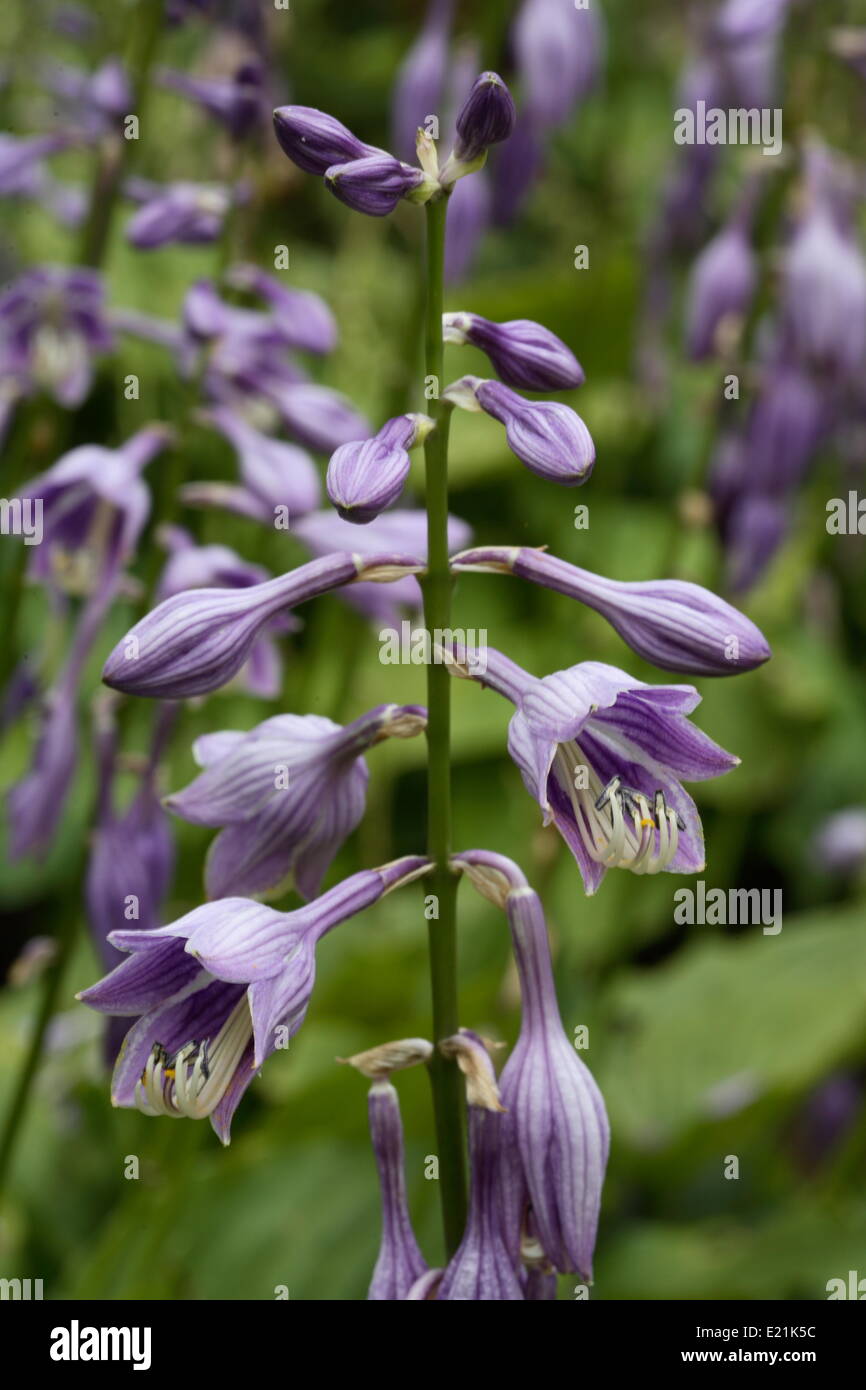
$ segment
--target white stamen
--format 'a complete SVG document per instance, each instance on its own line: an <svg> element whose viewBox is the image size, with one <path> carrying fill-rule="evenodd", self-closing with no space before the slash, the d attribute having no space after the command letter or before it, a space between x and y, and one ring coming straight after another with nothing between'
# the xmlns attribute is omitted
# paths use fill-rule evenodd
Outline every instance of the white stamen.
<svg viewBox="0 0 866 1390"><path fill-rule="evenodd" d="M225 1094L252 1035L252 1021L247 998L243 995L214 1039L187 1043L171 1058L156 1044L152 1050L135 1093L136 1106L145 1114L204 1119L211 1114Z"/></svg>
<svg viewBox="0 0 866 1390"><path fill-rule="evenodd" d="M657 791L652 812L646 795L619 787L619 780L610 787L607 797L599 777L577 742L558 745L554 764L560 783L568 791L577 827L586 850L591 858L606 868L621 867L639 874L655 874L667 868L677 854L679 835L676 813L666 805L663 794ZM575 770L586 768L588 786L575 786Z"/></svg>

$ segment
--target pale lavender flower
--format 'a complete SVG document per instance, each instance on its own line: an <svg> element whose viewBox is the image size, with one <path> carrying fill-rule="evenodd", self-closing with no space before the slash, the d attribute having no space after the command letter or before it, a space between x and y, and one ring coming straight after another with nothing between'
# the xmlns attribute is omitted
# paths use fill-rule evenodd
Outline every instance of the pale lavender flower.
<svg viewBox="0 0 866 1390"><path fill-rule="evenodd" d="M337 516L330 508L301 518L294 529L295 536L314 556L327 556L331 551L349 549L366 557L402 545L424 560L427 554L427 514L420 510L396 509L383 513L365 527L358 527ZM363 583L352 584L337 591L341 598L378 625L397 627L404 611L420 610L422 597L418 582L413 576L406 576L391 584ZM466 523L455 517L448 517L448 548L453 550L465 544L471 532Z"/></svg>
<svg viewBox="0 0 866 1390"><path fill-rule="evenodd" d="M74 776L77 759L76 687L72 680L63 680L44 698L35 748L29 770L10 790L8 795L9 857L14 861L31 854L42 857L49 849L64 809Z"/></svg>
<svg viewBox="0 0 866 1390"><path fill-rule="evenodd" d="M511 37L521 89L522 105L535 128L545 129L561 125L597 82L602 59L604 36L599 4L578 8L569 0L523 0L513 25Z"/></svg>
<svg viewBox="0 0 866 1390"><path fill-rule="evenodd" d="M314 897L330 864L364 814L368 776L364 752L387 737L414 737L426 727L426 712L417 706L378 706L344 728L321 715L277 715L247 733L227 731L202 735L193 746L194 757L203 770L187 787L165 799L166 807L186 821L222 829L208 852L205 877L208 898L287 892L290 885L306 898Z"/></svg>
<svg viewBox="0 0 866 1390"><path fill-rule="evenodd" d="M60 101L64 109L60 113L65 126L77 127L90 138L98 138L117 129L125 116L134 109L134 95L125 67L118 58L109 58L93 72L68 64L51 63L43 72L43 81Z"/></svg>
<svg viewBox="0 0 866 1390"><path fill-rule="evenodd" d="M273 112L274 127L277 139L285 154L300 168L306 172L323 176L330 167L383 152L362 142L333 116L313 108L301 106L281 106Z"/></svg>
<svg viewBox="0 0 866 1390"><path fill-rule="evenodd" d="M844 378L854 375L862 366L866 349L866 262L850 230L840 225L838 216L828 200L816 198L799 225L786 252L783 267L783 306L784 322L794 352L802 362L829 375Z"/></svg>
<svg viewBox="0 0 866 1390"><path fill-rule="evenodd" d="M181 491L186 504L217 506L261 522L265 525L285 530L299 517L313 511L319 504L321 493L319 474L309 454L298 446L274 439L257 430L235 411L226 406L216 406L202 414L202 419L219 430L232 445L236 453L241 486L216 482L187 484Z"/></svg>
<svg viewBox="0 0 866 1390"><path fill-rule="evenodd" d="M686 334L689 353L694 360L701 360L712 355L719 347L719 333L727 323L742 321L750 306L757 281L756 260L748 239L748 225L742 214L738 214L709 242L695 262L690 279Z"/></svg>
<svg viewBox="0 0 866 1390"><path fill-rule="evenodd" d="M704 675L728 675L750 670L769 659L770 649L759 629L739 611L708 590L689 582L673 580L627 582L605 579L538 550L506 546L478 548L452 557L452 569L458 573L474 570L512 573L575 599L598 611L630 646L647 661L662 668Z"/></svg>
<svg viewBox="0 0 866 1390"><path fill-rule="evenodd" d="M288 429L300 443L313 450L329 454L342 444L368 437L372 432L368 421L344 395L328 387L304 381L282 381L274 379L263 387L262 394L275 405Z"/></svg>
<svg viewBox="0 0 866 1390"><path fill-rule="evenodd" d="M221 78L192 76L182 71L164 70L158 76L162 84L196 103L223 125L235 141L243 140L262 125L265 114L262 67L257 63L248 61L241 64L230 76Z"/></svg>
<svg viewBox="0 0 866 1390"><path fill-rule="evenodd" d="M127 185L127 192L143 203L126 225L126 239L139 250L152 250L171 244L197 245L213 242L219 237L232 204L240 199L242 191L221 185L179 181L164 185L150 184L140 180Z"/></svg>
<svg viewBox="0 0 866 1390"><path fill-rule="evenodd" d="M163 524L158 530L157 538L169 554L156 591L158 603L193 588L213 588L244 589L266 582L270 576L263 567L246 562L228 547L216 544L199 546L183 528ZM264 699L276 699L282 687L282 662L276 640L276 636L293 631L301 624L293 616L279 614L268 622L254 642L238 675L238 684L250 693Z"/></svg>
<svg viewBox="0 0 866 1390"><path fill-rule="evenodd" d="M44 390L64 408L75 408L85 399L92 385L94 359L112 349L112 339L106 320L103 282L99 273L91 269L41 266L24 272L0 294L0 374L15 381L22 396Z"/></svg>
<svg viewBox="0 0 866 1390"><path fill-rule="evenodd" d="M866 806L855 805L829 815L818 827L812 845L812 852L820 867L831 873L850 874L861 869L866 862Z"/></svg>
<svg viewBox="0 0 866 1390"><path fill-rule="evenodd" d="M358 872L298 911L282 913L245 898L227 898L195 909L174 923L156 930L113 932L110 943L132 954L111 973L78 997L101 1013L138 1018L129 1033L114 1071L112 1094L115 1105L140 1108L147 1114L208 1118L223 1143L229 1143L232 1118L242 1096L265 1061L276 1049L285 1047L303 1023L315 983L315 945L328 931L426 870L428 861L418 857L398 860L379 869Z"/></svg>
<svg viewBox="0 0 866 1390"><path fill-rule="evenodd" d="M410 198L427 184L428 178L420 168L408 165L385 152L377 152L349 162L331 166L325 173L325 185L339 200L354 210L372 216L382 217L390 214L401 200Z"/></svg>
<svg viewBox="0 0 866 1390"><path fill-rule="evenodd" d="M403 60L396 79L392 102L392 130L393 144L402 158L414 157L417 129L423 125L427 117L439 112L448 69L448 43L453 17L453 0L430 0L421 32Z"/></svg>
<svg viewBox="0 0 866 1390"><path fill-rule="evenodd" d="M109 581L131 557L150 511L150 493L140 474L170 440L171 432L163 425L151 425L139 431L116 450L96 445L79 446L66 454L47 471L30 480L21 490L21 497L42 505L43 542L33 548L29 572L39 581L76 592L90 592Z"/></svg>
<svg viewBox="0 0 866 1390"><path fill-rule="evenodd" d="M409 413L390 420L371 439L344 444L333 453L328 467L326 483L329 497L341 517L350 522L367 524L398 499L410 470L409 450L422 442L433 426L432 420L425 415Z"/></svg>
<svg viewBox="0 0 866 1390"><path fill-rule="evenodd" d="M233 288L259 295L267 303L270 323L282 334L288 347L321 355L329 353L338 345L338 331L334 315L323 299L317 294L285 285L253 264L241 263L230 267L226 276L227 283Z"/></svg>
<svg viewBox="0 0 866 1390"><path fill-rule="evenodd" d="M0 133L0 196L38 196L44 185L45 171L41 162L44 158L67 148L73 141L67 133L56 133L39 136L20 137L7 133Z"/></svg>
<svg viewBox="0 0 866 1390"><path fill-rule="evenodd" d="M583 371L570 349L551 331L531 320L513 320L497 323L470 312L448 312L443 315L443 335L446 342L462 345L468 342L485 353L502 381L509 387L540 391L572 388L581 385L585 379Z"/></svg>
<svg viewBox="0 0 866 1390"><path fill-rule="evenodd" d="M380 1184L382 1211L382 1233L379 1251L367 1297L368 1301L393 1301L406 1299L415 1282L426 1272L427 1266L413 1232L406 1193L403 1132L397 1091L389 1080L379 1080L371 1086L368 1097L369 1124Z"/></svg>
<svg viewBox="0 0 866 1390"><path fill-rule="evenodd" d="M444 275L449 284L464 278L473 261L480 242L491 223L491 186L485 170L479 170L473 177L459 180L448 199Z"/></svg>
<svg viewBox="0 0 866 1390"><path fill-rule="evenodd" d="M197 589L174 595L140 620L110 653L103 672L105 684L125 692L153 698L176 699L207 693L227 684L247 660L265 625L297 604L363 577L385 582L422 569L422 561L394 552L365 557L358 553L332 553L277 578L240 590L212 588Z"/></svg>
<svg viewBox="0 0 866 1390"><path fill-rule="evenodd" d="M504 1115L492 1110L469 1104L469 1139L470 1189L466 1228L460 1245L445 1269L435 1294L436 1301L524 1301L524 1294L503 1220L508 1207L502 1195L503 1174L502 1147L511 1137L506 1128ZM494 1069L487 1058L491 1077Z"/></svg>
<svg viewBox="0 0 866 1390"><path fill-rule="evenodd" d="M466 376L446 388L443 398L470 410L482 409L505 426L507 442L515 456L537 475L565 486L579 486L590 477L595 461L595 448L588 429L579 415L561 402L529 402L501 382Z"/></svg>

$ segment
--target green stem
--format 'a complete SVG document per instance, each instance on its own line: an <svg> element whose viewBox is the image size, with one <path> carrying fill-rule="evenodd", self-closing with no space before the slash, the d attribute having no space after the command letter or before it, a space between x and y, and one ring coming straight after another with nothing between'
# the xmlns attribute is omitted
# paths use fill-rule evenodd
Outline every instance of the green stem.
<svg viewBox="0 0 866 1390"><path fill-rule="evenodd" d="M80 263L98 268L104 260L114 214L128 160L130 142L121 134L109 136L102 144L95 169L88 211L82 234ZM141 0L130 26L130 44L129 71L131 75L133 95L133 113L138 117L140 135L149 88L150 73L165 20L164 0Z"/></svg>
<svg viewBox="0 0 866 1390"><path fill-rule="evenodd" d="M428 819L428 852L435 866L429 880L429 893L438 900L438 918L428 924L434 1036L437 1042L455 1033L459 1026L457 984L456 879L449 866L452 830L450 746L450 677L445 664L430 662L427 669ZM425 442L426 498L428 525L428 569L422 584L427 632L450 629L452 579L448 561L448 437L451 407L441 400L444 361L442 331L444 246L447 200L443 198L427 204L426 300L425 319L425 371L428 378L435 378L437 394L427 407L436 425ZM464 1131L464 1096L461 1076L455 1064L435 1051L430 1066L438 1150L440 1194L446 1245L450 1257L462 1238L466 1212L466 1169Z"/></svg>
<svg viewBox="0 0 866 1390"><path fill-rule="evenodd" d="M60 988L72 954L77 935L78 914L67 910L57 944L57 954L45 974L42 1000L26 1059L19 1076L10 1104L0 1141L0 1196L3 1193L17 1139L26 1114L31 1089L39 1068L46 1034L56 1009Z"/></svg>

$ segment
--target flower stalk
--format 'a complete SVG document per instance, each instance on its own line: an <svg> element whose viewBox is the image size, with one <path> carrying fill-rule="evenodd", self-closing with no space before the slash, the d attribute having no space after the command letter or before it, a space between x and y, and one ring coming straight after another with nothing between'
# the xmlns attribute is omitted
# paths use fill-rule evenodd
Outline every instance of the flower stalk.
<svg viewBox="0 0 866 1390"><path fill-rule="evenodd" d="M428 923L434 1037L437 1042L458 1032L456 893L457 881L449 865L452 829L450 746L450 687L447 666L433 662L427 665L428 743L428 853L434 865L427 891L438 901L438 916ZM448 436L452 406L441 398L444 364L442 325L445 233L448 198L440 197L426 204L425 376L437 390L427 409L435 424L424 443L428 537L428 570L422 582L426 631L449 630L453 580L449 570L447 529L448 513ZM462 1239L466 1214L466 1175L463 1088L457 1065L436 1049L429 1064L438 1144L440 1196L446 1245L450 1258Z"/></svg>

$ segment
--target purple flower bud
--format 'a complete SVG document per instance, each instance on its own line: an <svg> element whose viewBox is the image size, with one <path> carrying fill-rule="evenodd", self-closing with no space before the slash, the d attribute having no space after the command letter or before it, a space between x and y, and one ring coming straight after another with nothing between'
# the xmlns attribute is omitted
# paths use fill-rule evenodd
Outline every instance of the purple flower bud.
<svg viewBox="0 0 866 1390"><path fill-rule="evenodd" d="M253 292L259 295L268 303L270 310L270 321L284 336L287 346L319 354L327 354L336 347L338 336L336 321L327 304L317 294L288 287L251 264L240 264L231 267L226 276L227 281L233 288Z"/></svg>
<svg viewBox="0 0 866 1390"><path fill-rule="evenodd" d="M32 137L20 137L0 132L0 196L35 196L40 190L44 181L45 172L41 166L41 159L66 148L73 142L69 135L59 133Z"/></svg>
<svg viewBox="0 0 866 1390"><path fill-rule="evenodd" d="M330 454L342 444L369 437L372 432L368 421L342 394L327 387L307 382L275 381L267 384L262 390L279 411L287 427L300 443L313 450Z"/></svg>
<svg viewBox="0 0 866 1390"><path fill-rule="evenodd" d="M222 828L209 850L206 868L206 889L209 899L232 895L260 895L273 890L288 891L289 877L300 895L311 899L319 890L324 873L364 813L368 775L363 753L387 737L412 737L424 731L427 712L416 706L379 706L344 728L321 715L282 715L266 720L248 733L228 731L204 735L195 742L192 753L203 770L188 787L164 799L168 809L190 823Z"/></svg>
<svg viewBox="0 0 866 1390"><path fill-rule="evenodd" d="M757 273L754 255L741 219L736 218L706 246L696 261L692 272L687 315L687 339L689 355L697 361L712 355L719 347L718 334L726 322L742 319L748 310L755 288Z"/></svg>
<svg viewBox="0 0 866 1390"><path fill-rule="evenodd" d="M367 524L398 499L411 467L408 450L424 439L434 423L426 415L406 414L390 420L372 439L346 444L337 449L330 460L326 482L329 497L341 517L348 521Z"/></svg>
<svg viewBox="0 0 866 1390"><path fill-rule="evenodd" d="M734 500L725 519L724 534L726 551L725 568L728 587L735 594L743 593L755 585L770 563L787 536L791 522L789 502L782 497L746 491Z"/></svg>
<svg viewBox="0 0 866 1390"><path fill-rule="evenodd" d="M136 695L165 699L183 698L206 693L226 684L243 665L263 627L277 615L306 600L367 575L387 580L424 568L418 560L402 555L387 554L368 557L337 552L313 561L275 579L242 590L197 589L175 595L150 612L115 646L104 667L103 680L111 687Z"/></svg>
<svg viewBox="0 0 866 1390"><path fill-rule="evenodd" d="M257 63L244 62L228 79L200 78L191 76L185 73L167 70L159 74L162 84L195 102L224 125L234 140L242 140L260 125L264 114L263 93L263 71Z"/></svg>
<svg viewBox="0 0 866 1390"><path fill-rule="evenodd" d="M393 861L379 869L356 873L298 911L282 913L246 898L227 898L199 907L168 926L154 930L112 932L111 944L132 954L102 980L77 997L91 1007L106 1014L139 1018L129 1032L113 1073L112 1096L115 1105L140 1108L145 1114L208 1119L224 1144L229 1142L231 1121L240 1099L267 1058L297 1033L304 1020L315 981L315 947L323 935L394 889L427 871L429 861L416 857Z"/></svg>
<svg viewBox="0 0 866 1390"><path fill-rule="evenodd" d="M499 1079L505 1114L500 1119L503 1149L516 1150L539 1244L552 1265L561 1272L578 1272L586 1281L592 1278L592 1259L609 1145L609 1126L602 1097L589 1071L563 1030L556 997L545 920L538 895L529 887L517 887L509 894L506 905L520 980L523 1012L520 1035Z"/></svg>
<svg viewBox="0 0 866 1390"><path fill-rule="evenodd" d="M569 348L551 331L530 320L512 320L499 324L472 313L459 312L443 314L444 341L461 345L468 342L485 352L502 381L510 387L541 391L574 388L584 383L584 372Z"/></svg>
<svg viewBox="0 0 866 1390"><path fill-rule="evenodd" d="M627 582L605 579L543 552L522 547L483 547L452 557L453 571L488 570L511 573L578 600L602 614L634 651L658 667L703 675L729 675L753 669L770 658L770 649L760 630L742 613L711 592L695 584L676 580Z"/></svg>
<svg viewBox="0 0 866 1390"><path fill-rule="evenodd" d="M359 159L377 152L373 147L366 145L333 116L313 108L298 106L284 106L276 109L273 114L275 132L280 145L285 153L298 167L307 172L323 176L332 166Z"/></svg>
<svg viewBox="0 0 866 1390"><path fill-rule="evenodd" d="M126 236L131 245L141 250L156 249L172 243L192 245L210 243L218 238L233 200L232 192L225 187L187 182L178 182L162 187L154 187L144 205L135 213L126 226Z"/></svg>
<svg viewBox="0 0 866 1390"><path fill-rule="evenodd" d="M601 63L604 37L598 4L580 7L561 0L523 0L513 26L512 40L525 108L536 127L545 128L561 125L596 82Z"/></svg>
<svg viewBox="0 0 866 1390"><path fill-rule="evenodd" d="M355 160L329 167L325 175L325 184L337 198L351 208L371 216L387 216L401 200L408 197L429 181L423 170L403 163L385 152L377 152Z"/></svg>
<svg viewBox="0 0 866 1390"><path fill-rule="evenodd" d="M289 523L315 509L319 505L321 488L318 472L309 454L299 447L270 437L253 428L236 412L225 406L219 406L203 413L202 419L216 427L235 448L243 488L235 488L222 484L193 484L184 490L185 501L206 500L212 505L216 500L228 509L251 517L273 527L284 509ZM205 487L211 489L210 499L204 492Z"/></svg>
<svg viewBox="0 0 866 1390"><path fill-rule="evenodd" d="M9 857L14 861L31 854L43 856L49 849L63 811L75 772L78 740L74 687L71 682L63 682L47 696L31 766L27 772L10 790L8 796L8 816L10 828Z"/></svg>
<svg viewBox="0 0 866 1390"><path fill-rule="evenodd" d="M487 71L478 76L458 115L456 123L457 138L451 158L458 164L470 164L486 153L489 147L507 140L513 129L516 118L515 106L507 86L497 72Z"/></svg>
<svg viewBox="0 0 866 1390"><path fill-rule="evenodd" d="M784 318L794 351L803 363L840 378L851 377L861 368L866 350L866 263L851 233L841 228L829 203L818 201L805 217L787 250L783 267Z"/></svg>
<svg viewBox="0 0 866 1390"><path fill-rule="evenodd" d="M485 171L480 170L475 177L461 180L456 184L448 200L444 273L446 282L451 284L464 278L472 265L480 243L491 222L491 192L490 183Z"/></svg>
<svg viewBox="0 0 866 1390"><path fill-rule="evenodd" d="M515 455L535 474L565 486L580 486L590 476L595 460L594 444L582 419L566 405L556 402L529 402L501 382L465 377L446 389L443 397L459 404L468 403L468 409L480 408L505 425L508 444Z"/></svg>
<svg viewBox="0 0 866 1390"><path fill-rule="evenodd" d="M453 0L431 0L421 33L407 54L400 68L395 85L392 106L392 122L393 144L403 158L414 156L416 132L429 115L436 113L439 108L448 68L448 39L452 21Z"/></svg>
<svg viewBox="0 0 866 1390"><path fill-rule="evenodd" d="M390 1080L381 1080L371 1086L368 1098L369 1124L380 1184L382 1207L382 1234L378 1257L367 1296L370 1301L405 1300L414 1284L428 1269L412 1229L406 1192L403 1135L398 1095Z"/></svg>

